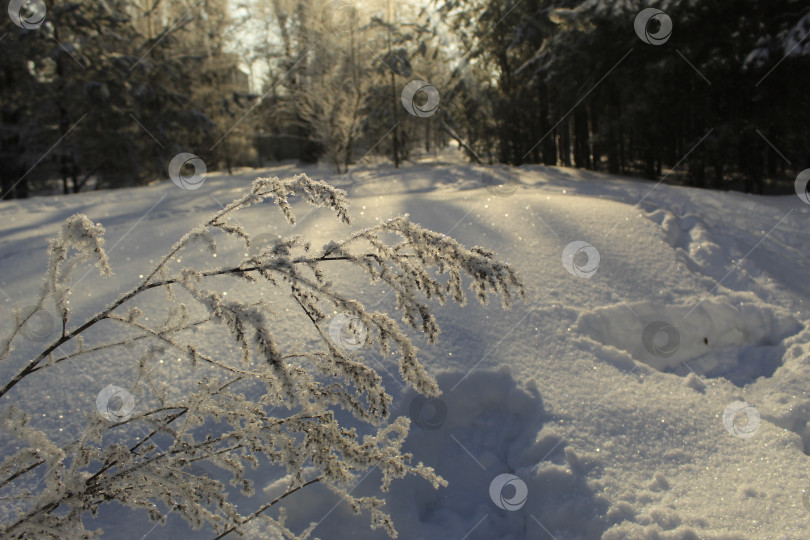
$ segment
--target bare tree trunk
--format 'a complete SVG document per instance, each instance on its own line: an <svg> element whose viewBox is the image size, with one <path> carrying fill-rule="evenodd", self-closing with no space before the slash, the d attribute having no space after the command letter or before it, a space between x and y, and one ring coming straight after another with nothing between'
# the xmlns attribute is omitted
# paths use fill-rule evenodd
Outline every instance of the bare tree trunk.
<svg viewBox="0 0 810 540"><path fill-rule="evenodd" d="M394 122L393 139L393 153L395 168L399 168L399 152L398 129L398 106L396 97L395 76L394 71L391 69L391 93L392 117ZM392 40L390 24L394 24L391 22L388 27L388 50L389 58L392 58ZM388 18L392 22L390 0L387 1Z"/></svg>
<svg viewBox="0 0 810 540"><path fill-rule="evenodd" d="M395 168L399 168L399 155L398 132L398 110L396 97L395 76L394 72L391 70L391 90L392 94L391 98L392 108L392 116L395 123L393 133L393 143L392 143Z"/></svg>
<svg viewBox="0 0 810 540"><path fill-rule="evenodd" d="M450 135L468 154L472 158L479 164L484 164L480 158L474 150L459 136L456 133L443 119L440 128Z"/></svg>

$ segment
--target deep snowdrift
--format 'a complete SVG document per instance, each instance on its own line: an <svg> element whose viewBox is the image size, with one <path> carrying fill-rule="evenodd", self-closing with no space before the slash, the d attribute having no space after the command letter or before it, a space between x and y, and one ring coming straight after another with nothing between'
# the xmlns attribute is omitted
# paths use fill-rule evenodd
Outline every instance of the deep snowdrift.
<svg viewBox="0 0 810 540"><path fill-rule="evenodd" d="M378 365L401 413L415 420L407 446L416 458L435 467L451 484L438 492L419 480L396 481L386 498L402 539L575 539L808 538L810 502L802 493L810 488L810 362L808 358L810 291L810 207L794 196L768 198L674 187L572 170L541 167L488 168L425 161L398 170L385 166L336 177L323 168L304 171L349 190L356 228L398 214L471 245L485 246L516 266L527 284L527 299L505 313L496 306L436 307L443 333L437 346L422 346L422 358L441 383L444 394L439 401L422 401L401 386L394 364ZM107 246L115 277L103 282L91 273L80 284L71 301L78 320L103 306L116 291L131 285L179 236L248 186L253 177L300 172L293 164L264 171L246 171L231 178L212 174L198 191L183 191L169 181L147 188L0 203L0 283L4 312L0 330L7 330L11 304L28 305L36 296L45 262L45 241L68 215L82 211L107 228ZM133 384L128 357L94 357L82 365L63 365L40 378L38 386L20 385L19 405L39 412L38 425L70 438L104 386ZM325 539L386 538L327 491L315 487L287 498L290 523L320 522L314 534ZM112 507L87 525L105 527L114 538L210 537L210 531L192 532L179 519L157 528L143 515ZM322 213L298 206L298 233L325 241L348 231ZM239 217L244 226L273 235L286 232L280 219L261 209ZM237 501L249 509L273 497L282 483L271 470L259 470L257 497ZM346 290L368 304L391 307L391 298L346 274ZM302 339L295 319L281 315L276 326L284 339ZM181 389L186 373L167 358L166 380ZM359 482L355 493L373 493L374 472ZM20 341L19 351L34 351L41 341ZM216 336L200 335L200 340L216 348ZM270 535L257 526L255 537Z"/></svg>

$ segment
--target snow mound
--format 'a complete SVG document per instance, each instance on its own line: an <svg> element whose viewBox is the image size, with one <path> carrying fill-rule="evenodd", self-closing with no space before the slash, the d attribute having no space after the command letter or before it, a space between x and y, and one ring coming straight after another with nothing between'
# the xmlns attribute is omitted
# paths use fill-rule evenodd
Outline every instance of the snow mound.
<svg viewBox="0 0 810 540"><path fill-rule="evenodd" d="M586 476L595 464L577 456L561 439L541 430L549 420L534 380L520 386L506 367L496 371L477 370L465 377L465 372L447 371L438 374L437 378L445 393L438 399L427 399L409 390L401 393L393 416L405 415L411 417L412 424L405 450L413 454L413 463L422 462L430 465L449 482L448 487L435 490L423 480L411 477L395 481L385 508L391 515L401 538L412 540L434 540L438 538L465 538L469 540L511 540L549 537L549 531L558 538L576 539L599 538L607 527L604 517L610 505L589 487ZM347 505L325 490L315 488L308 491L305 504L298 504L298 496L291 497L287 508L289 522L301 525L326 513L313 534L332 540L359 538L381 540L388 537L381 531L369 531L366 517L354 517ZM373 473L352 492L356 495L373 495L379 474ZM286 482L281 479L264 488L268 497L282 491Z"/></svg>
<svg viewBox="0 0 810 540"><path fill-rule="evenodd" d="M417 525L411 529L401 530L402 536L413 540L443 538L496 539L545 538L550 530L558 538L598 538L605 529L603 518L609 504L594 493L586 481L586 474L592 465L579 459L563 440L543 431L544 424L553 424L545 411L534 380L530 380L524 387L516 382L507 367L496 371L477 371L470 374L453 390L448 390L437 400L427 400L409 393L405 401L413 423L407 445L415 460L431 464L450 483L447 488L435 491L417 481L407 480L412 486L400 486L413 495L393 501L397 523ZM453 387L465 374L455 372L445 372L438 375L440 386L445 389ZM479 524L470 532L470 523Z"/></svg>
<svg viewBox="0 0 810 540"><path fill-rule="evenodd" d="M781 308L763 303L751 295L740 294L732 297L720 297L702 301L698 298L689 304L675 305L662 305L646 301L598 308L580 315L576 325L579 332L604 345L625 351L635 359L662 371L669 371L682 375L694 373L711 377L722 376L739 385L746 384L761 376L770 376L782 362L785 338L799 332L802 326L790 313Z"/></svg>
<svg viewBox="0 0 810 540"><path fill-rule="evenodd" d="M723 270L730 260L729 253L732 247L727 245L725 250L715 240L710 232L710 228L698 216L691 214L679 216L668 210L658 209L645 216L660 225L666 242L683 254L686 262L694 270L707 274Z"/></svg>

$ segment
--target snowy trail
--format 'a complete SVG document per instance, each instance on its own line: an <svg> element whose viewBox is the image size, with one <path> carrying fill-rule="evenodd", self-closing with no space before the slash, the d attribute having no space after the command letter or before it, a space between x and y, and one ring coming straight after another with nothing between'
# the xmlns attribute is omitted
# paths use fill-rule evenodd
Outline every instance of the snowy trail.
<svg viewBox="0 0 810 540"><path fill-rule="evenodd" d="M495 306L437 307L435 312L443 331L437 346L421 346L423 362L438 376L444 393L441 403L412 411L413 396L388 374L384 378L402 413L424 419L408 440L416 459L435 466L452 484L438 493L414 479L394 483L388 504L402 539L602 538L606 540L718 538L806 538L810 529L810 504L803 506L802 489L810 489L810 397L808 307L810 300L810 208L795 197L767 198L667 186L585 172L543 167L494 170L450 163L439 166L423 163L395 171L384 166L337 178L318 168L303 171L348 189L356 229L404 212L421 225L452 235L467 246L482 245L516 266L527 285L527 298L506 312ZM201 190L186 193L167 181L147 188L0 203L0 283L3 309L32 302L41 280L45 241L72 212L84 212L107 228L107 245L115 277L105 282L90 273L73 296L77 317L92 314L119 290L131 285L181 234L242 191L253 177L297 172L290 164L259 174L247 171L232 178L212 175ZM113 382L124 386L132 372L123 358L97 358L80 368L67 366L43 377L44 388L24 388L21 405L43 411L42 425L69 432L92 407L98 389ZM330 494L316 490L290 498L290 521L301 525L326 515L315 534L327 539L383 538ZM191 536L179 521L153 530L145 516L111 510L88 525L98 527L115 520L132 526L115 537ZM491 481L502 472L517 475L529 488L525 506L514 512L497 508L487 491ZM752 437L735 436L723 426L724 410L737 399L754 405L761 419ZM300 222L294 233L315 237L314 244L348 232L325 214L298 207ZM274 210L259 207L238 219L256 232L288 234ZM598 252L599 266L590 278L574 275L588 265L582 252L563 263L566 246L575 241L587 242ZM368 305L392 303L374 288L347 278L346 289ZM284 339L299 339L295 317L281 311L277 329ZM480 183L491 176L518 180L521 186L494 192ZM35 350L38 343L20 342L20 351ZM167 366L166 377L179 377L180 371ZM192 254L188 263L205 261L203 254ZM273 479L267 476L267 497L273 493ZM216 347L216 335L199 338ZM395 376L393 361L384 368Z"/></svg>

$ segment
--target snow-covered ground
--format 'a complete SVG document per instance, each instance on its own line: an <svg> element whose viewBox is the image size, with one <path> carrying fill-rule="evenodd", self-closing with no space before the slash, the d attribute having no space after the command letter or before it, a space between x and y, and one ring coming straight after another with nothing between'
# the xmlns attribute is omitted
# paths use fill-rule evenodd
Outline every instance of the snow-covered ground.
<svg viewBox="0 0 810 540"><path fill-rule="evenodd" d="M8 331L11 303L25 306L35 300L45 266L45 242L68 216L80 211L106 227L108 252L115 275L106 281L89 271L71 297L76 321L95 312L146 271L186 231L246 189L254 176L285 176L302 171L348 190L356 229L405 212L416 222L468 244L490 248L520 271L528 296L506 312L495 305L435 306L443 332L436 346L421 345L423 361L438 378L444 393L440 401L424 401L402 386L394 365L371 360L395 397L396 413L415 419L407 448L451 483L437 492L418 478L395 481L386 499L401 538L412 540L577 539L810 538L810 457L810 329L810 207L795 196L766 197L683 188L574 170L532 166L518 168L465 166L448 155L395 169L384 165L337 176L324 167L300 168L291 164L227 176L213 173L197 191L184 191L167 180L150 187L0 203L0 282L3 310L0 331ZM110 383L127 387L134 372L126 357L110 356L56 368L38 377L39 384L16 387L15 401L38 414L37 425L68 437L78 431L85 411L94 409L97 392ZM323 539L387 538L383 531L370 531L367 516L355 517L345 502L315 485L286 499L290 524L320 523L313 534ZM156 528L145 515L111 507L86 525L105 528L110 538L211 538L210 531L190 531L178 518ZM297 232L318 241L342 237L348 230L324 212L298 206ZM256 208L236 217L256 233L288 233L276 210ZM368 305L392 306L392 298L347 274L344 289ZM279 480L260 470L257 497L237 499L246 512L279 493ZM276 331L292 339L301 327L281 309ZM180 365L166 369L167 381L182 387L189 372ZM354 494L374 493L375 472L359 482ZM18 351L35 350L41 343L20 341ZM200 335L214 349L216 337ZM2 365L4 376L17 366Z"/></svg>

